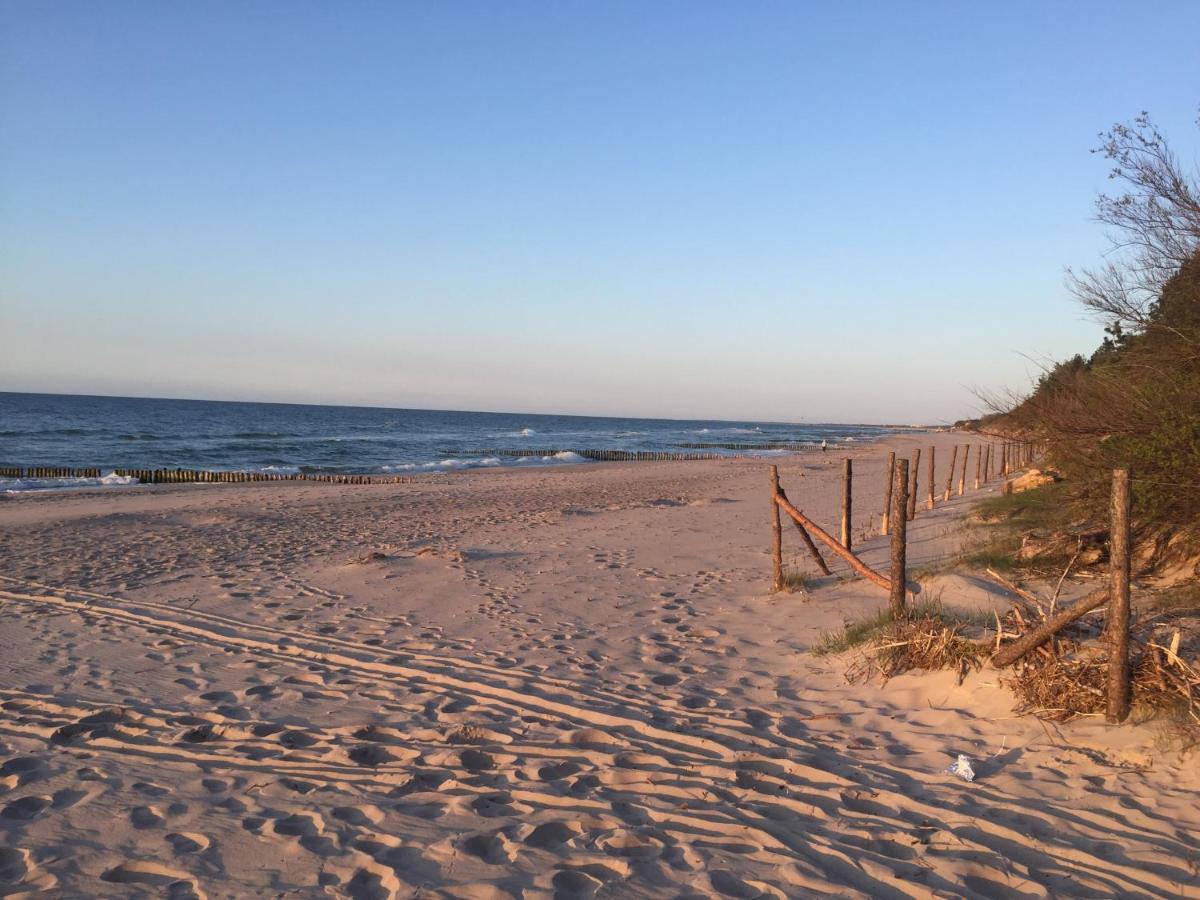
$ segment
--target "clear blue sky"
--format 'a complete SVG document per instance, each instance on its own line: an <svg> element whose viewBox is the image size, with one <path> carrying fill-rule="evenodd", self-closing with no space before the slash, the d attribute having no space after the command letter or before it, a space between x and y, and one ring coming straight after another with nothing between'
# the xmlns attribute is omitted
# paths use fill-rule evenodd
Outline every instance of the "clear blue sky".
<svg viewBox="0 0 1200 900"><path fill-rule="evenodd" d="M1105 243L1090 204L1107 179L1104 160L1088 155L1099 130L1148 108L1187 159L1198 153L1200 3L623 3L7 2L0 9L0 389L551 412L835 421L940 421L974 412L973 387L1024 386L1037 358L1091 350L1101 335L1066 295L1062 267L1095 262Z"/></svg>

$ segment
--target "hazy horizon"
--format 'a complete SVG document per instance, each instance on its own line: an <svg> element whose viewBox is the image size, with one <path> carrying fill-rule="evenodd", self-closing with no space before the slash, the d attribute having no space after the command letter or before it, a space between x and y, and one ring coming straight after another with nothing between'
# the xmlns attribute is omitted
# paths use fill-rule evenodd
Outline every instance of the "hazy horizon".
<svg viewBox="0 0 1200 900"><path fill-rule="evenodd" d="M0 4L0 321L0 390L122 396L735 421L945 423L982 411L974 392L1025 388L1042 361L1091 352L1103 334L1068 297L1062 269L1099 262L1106 236L1091 220L1093 197L1107 186L1107 161L1089 154L1098 132L1147 108L1185 159L1195 158L1197 5L1166 2L1151 16L1122 4L880 7L718 4L322 7L271 3L185 7L70 3Z"/></svg>
<svg viewBox="0 0 1200 900"><path fill-rule="evenodd" d="M0 389L0 395L8 394L34 396L184 402L295 406L336 407L340 408L408 412L439 412L512 416L530 416L564 418L609 418L617 420L629 420L703 422L738 424L785 425L860 425L884 427L939 427L953 422L882 422L819 421L805 417L773 420L764 418L730 419L711 417L638 416L628 415L596 415L572 412L507 409L455 409L363 404L331 404L259 399L240 399L217 397L191 397L107 394L45 391L12 391Z"/></svg>

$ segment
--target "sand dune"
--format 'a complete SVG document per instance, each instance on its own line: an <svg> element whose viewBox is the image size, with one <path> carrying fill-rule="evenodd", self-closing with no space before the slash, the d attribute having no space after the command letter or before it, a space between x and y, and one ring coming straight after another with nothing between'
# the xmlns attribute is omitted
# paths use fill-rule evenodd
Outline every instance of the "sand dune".
<svg viewBox="0 0 1200 900"><path fill-rule="evenodd" d="M810 596L770 595L765 464L743 460L472 473L404 485L350 487L295 484L158 488L110 495L26 497L0 505L0 896L258 896L415 897L1198 896L1196 765L1157 748L1152 727L1054 726L1012 716L1010 695L987 670L959 685L947 674L900 676L885 686L846 684L843 663L807 653L821 632L883 603L879 589L841 575L814 580ZM790 498L820 521L834 523L839 469L835 455L785 458L780 467ZM970 496L919 516L910 535L915 566L955 551ZM886 542L872 536L881 500L880 447L857 447L861 549L869 563L885 566ZM1001 603L982 586L947 578L938 586L944 603ZM979 779L968 785L943 771L958 752L974 758ZM947 454L953 435L920 436ZM918 438L893 439L906 452Z"/></svg>

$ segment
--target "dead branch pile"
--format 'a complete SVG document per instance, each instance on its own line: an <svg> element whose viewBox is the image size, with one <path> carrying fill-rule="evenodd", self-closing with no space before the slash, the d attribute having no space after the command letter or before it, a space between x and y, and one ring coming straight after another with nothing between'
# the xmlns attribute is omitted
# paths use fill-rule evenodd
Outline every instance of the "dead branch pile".
<svg viewBox="0 0 1200 900"><path fill-rule="evenodd" d="M1032 654L1004 681L1017 697L1016 712L1056 721L1066 721L1079 716L1100 715L1105 711L1109 656L1107 648L1099 645L1082 646L1073 642L1060 642L1055 653ZM1147 715L1166 713L1200 737L1200 671L1179 656L1177 635L1168 645L1149 640L1136 648L1132 670L1132 705Z"/></svg>
<svg viewBox="0 0 1200 900"><path fill-rule="evenodd" d="M852 682L860 682L878 676L884 681L911 670L955 669L960 684L970 671L979 669L988 653L988 646L963 636L963 625L947 622L944 618L934 615L901 620L891 623L870 642L859 659L849 667L846 677Z"/></svg>

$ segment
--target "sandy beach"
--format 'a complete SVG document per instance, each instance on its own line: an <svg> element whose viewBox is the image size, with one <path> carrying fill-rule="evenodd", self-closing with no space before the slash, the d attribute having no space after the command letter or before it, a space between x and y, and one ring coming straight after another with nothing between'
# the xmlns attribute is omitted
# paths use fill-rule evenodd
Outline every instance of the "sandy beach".
<svg viewBox="0 0 1200 900"><path fill-rule="evenodd" d="M261 484L169 486L8 497L0 509L0 896L225 898L230 897L1189 897L1200 896L1200 779L1195 762L1163 748L1154 726L1109 727L1097 718L1056 725L1015 715L1000 672L986 668L958 686L952 672L905 674L886 683L848 684L845 659L809 653L821 634L885 605L886 595L833 560L835 576L811 578L808 592L770 594L768 465L760 458L467 472L392 485ZM854 446L856 543L867 563L886 571L887 541L878 535L885 453L935 445L943 466L960 434L912 434ZM837 523L843 446L778 460L791 501L832 531ZM920 513L910 527L910 565L918 569L959 552L966 514L995 484ZM932 578L922 592L950 606L1006 609L1004 592L963 576ZM969 784L944 771L960 752L974 759L977 780ZM787 562L813 572L787 522Z"/></svg>

